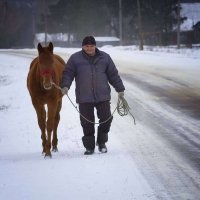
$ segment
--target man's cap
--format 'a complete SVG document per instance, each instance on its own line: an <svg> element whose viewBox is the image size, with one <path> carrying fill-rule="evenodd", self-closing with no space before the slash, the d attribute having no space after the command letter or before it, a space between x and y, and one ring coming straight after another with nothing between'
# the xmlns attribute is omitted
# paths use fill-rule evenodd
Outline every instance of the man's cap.
<svg viewBox="0 0 200 200"><path fill-rule="evenodd" d="M82 46L87 45L95 45L96 47L96 42L94 37L92 36L87 36L83 39L82 44Z"/></svg>

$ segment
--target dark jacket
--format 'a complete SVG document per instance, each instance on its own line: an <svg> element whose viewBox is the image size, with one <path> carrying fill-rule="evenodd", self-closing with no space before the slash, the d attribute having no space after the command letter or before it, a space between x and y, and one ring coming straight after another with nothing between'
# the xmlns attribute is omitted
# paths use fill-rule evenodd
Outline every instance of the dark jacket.
<svg viewBox="0 0 200 200"><path fill-rule="evenodd" d="M62 79L61 88L66 87L69 89L75 77L76 87L76 103L90 103L94 102L95 103L103 101L110 100L111 96L110 94L111 90L109 84L109 83L114 87L117 92L121 92L125 90L124 86L116 68L116 67L111 58L107 53L101 51L96 48L96 55L93 57L88 55L82 50L76 53L72 54L67 63L63 75Z"/></svg>

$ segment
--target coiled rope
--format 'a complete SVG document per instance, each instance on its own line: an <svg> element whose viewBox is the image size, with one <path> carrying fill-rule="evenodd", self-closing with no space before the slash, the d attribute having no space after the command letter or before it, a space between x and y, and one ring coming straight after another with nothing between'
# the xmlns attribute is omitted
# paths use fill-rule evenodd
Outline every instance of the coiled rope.
<svg viewBox="0 0 200 200"><path fill-rule="evenodd" d="M128 103L124 97L118 97L117 108L116 106L119 115L122 116L128 115L128 113L131 115L134 121L135 126L136 125L136 121L134 116L133 115L130 111L130 107L129 107Z"/></svg>
<svg viewBox="0 0 200 200"><path fill-rule="evenodd" d="M87 121L94 124L101 124L105 123L110 120L113 116L116 110L117 110L117 111L120 116L124 116L129 114L128 113L131 115L134 121L135 126L136 124L135 117L133 115L130 111L130 107L129 107L128 103L124 97L118 97L118 100L117 105L109 118L102 122L95 122L88 119L80 113L80 112L77 107L73 102L70 97L66 94L69 100L73 106L75 108L82 118L83 118ZM60 86L56 85L53 81L52 84L53 84L55 88L59 89L60 91L62 90Z"/></svg>

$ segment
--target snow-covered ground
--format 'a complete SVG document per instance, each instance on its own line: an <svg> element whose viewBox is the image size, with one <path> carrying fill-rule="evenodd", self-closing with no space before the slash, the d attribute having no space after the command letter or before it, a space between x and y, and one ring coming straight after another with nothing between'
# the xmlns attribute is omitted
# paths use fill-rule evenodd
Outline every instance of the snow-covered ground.
<svg viewBox="0 0 200 200"><path fill-rule="evenodd" d="M26 79L30 63L36 53L34 49L11 50L0 50L0 57L0 148L0 199L25 200L55 199L64 200L68 199L81 200L152 200L156 199L197 200L200 196L200 177L199 172L200 164L200 135L199 118L194 118L167 103L165 97L154 94L149 86L159 87L163 90L172 88L178 90L182 89L179 83L187 86L189 91L200 97L199 79L200 69L200 50L176 50L172 48L167 50L157 48L146 50L142 52L138 51L133 47L107 47L101 48L111 55L117 65L126 87L126 97L136 118L136 127L131 116L120 117L116 112L109 135L108 154L100 154L97 149L94 155L88 156L83 155L84 149L81 142L82 132L78 114L66 97L63 98L63 107L61 111L61 119L58 131L58 144L59 152L53 154L53 159L44 159L41 146L40 131L37 124L36 115L31 103L31 100L26 87ZM55 48L54 52L60 55L66 60L70 54L80 49L71 49ZM117 93L112 89L112 111L116 107ZM74 84L68 93L74 102ZM165 123L169 123L171 127L161 130ZM188 143L192 141L198 145L194 146ZM143 83L146 88L141 89ZM131 81L134 77L135 84ZM191 139L186 142L186 137ZM144 81L139 84L139 80Z"/></svg>

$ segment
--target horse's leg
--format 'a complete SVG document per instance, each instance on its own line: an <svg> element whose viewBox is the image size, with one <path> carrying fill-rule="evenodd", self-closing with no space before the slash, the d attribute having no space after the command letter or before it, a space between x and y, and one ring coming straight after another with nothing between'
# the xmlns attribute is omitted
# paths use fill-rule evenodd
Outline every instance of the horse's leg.
<svg viewBox="0 0 200 200"><path fill-rule="evenodd" d="M52 147L53 145L52 151L56 152L58 151L57 146L58 141L57 134L57 130L60 119L60 112L62 105L62 101L61 99L58 103L57 108L55 119L55 121L53 130L53 134Z"/></svg>
<svg viewBox="0 0 200 200"><path fill-rule="evenodd" d="M55 101L52 102L47 104L48 109L48 113L47 128L47 136L46 149L45 156L50 156L51 158L51 150L50 152L51 146L51 139L52 133L54 126L55 120L56 110L58 110L54 108L57 106L57 105Z"/></svg>
<svg viewBox="0 0 200 200"><path fill-rule="evenodd" d="M45 153L46 139L46 133L45 135L46 129L46 113L45 109L43 105L39 104L37 100L32 99L32 102L37 114L38 124L41 130L41 136L43 149L42 153Z"/></svg>

